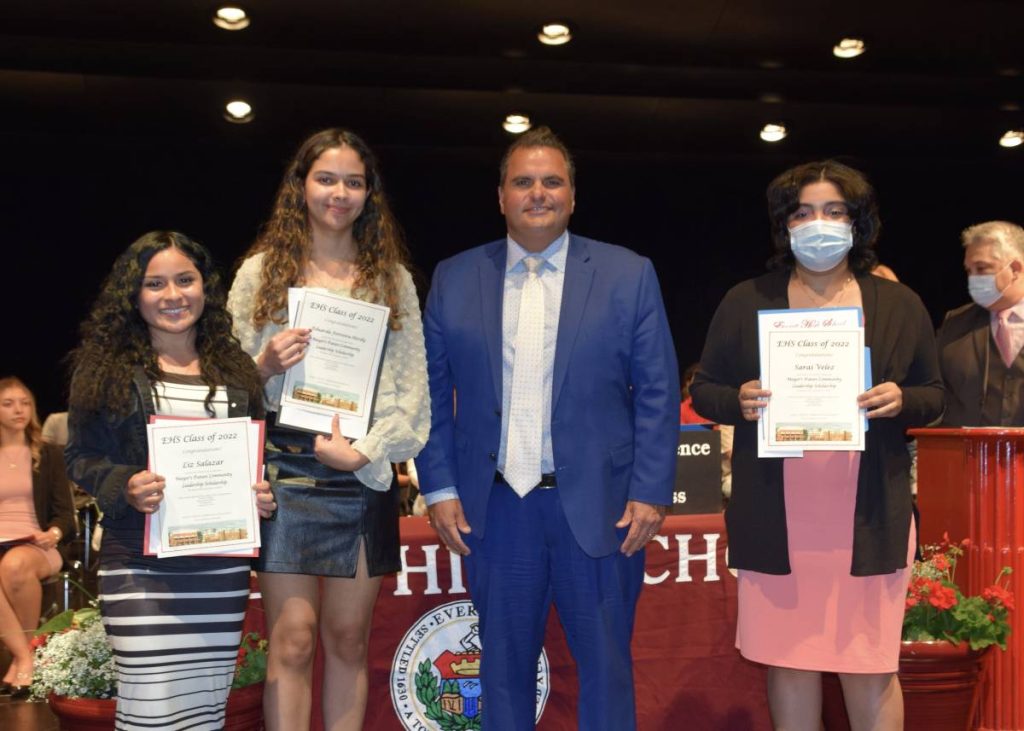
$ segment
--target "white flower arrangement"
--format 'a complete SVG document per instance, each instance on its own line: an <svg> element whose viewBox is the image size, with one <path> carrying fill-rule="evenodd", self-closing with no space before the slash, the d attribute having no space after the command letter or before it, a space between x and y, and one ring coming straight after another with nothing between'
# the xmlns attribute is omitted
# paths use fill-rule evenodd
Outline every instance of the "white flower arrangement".
<svg viewBox="0 0 1024 731"><path fill-rule="evenodd" d="M32 698L45 699L50 693L70 698L111 698L115 696L117 685L117 671L110 646L98 610L91 607L53 619L65 618L64 628L52 621L43 627L32 643L36 645L32 689Z"/></svg>

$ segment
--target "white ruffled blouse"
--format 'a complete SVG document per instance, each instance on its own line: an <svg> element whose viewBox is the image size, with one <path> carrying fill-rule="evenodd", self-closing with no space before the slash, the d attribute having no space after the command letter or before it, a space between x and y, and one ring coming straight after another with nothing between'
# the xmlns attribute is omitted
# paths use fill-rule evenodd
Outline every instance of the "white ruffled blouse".
<svg viewBox="0 0 1024 731"><path fill-rule="evenodd" d="M379 491L388 491L392 480L391 463L404 461L415 457L426 443L430 426L430 410L426 370L426 358L420 309L411 274L402 266L400 274L399 302L402 313L400 330L389 331L379 379L379 383L369 432L354 445L370 462L354 473L364 485ZM234 331L244 350L254 358L261 353L266 343L285 326L270 321L258 330L253 324L256 296L260 284L263 253L257 253L244 261L238 271L228 296L228 308L234 318ZM268 379L265 388L267 410L278 411L284 380L282 373ZM347 290L332 290L337 295L352 296Z"/></svg>

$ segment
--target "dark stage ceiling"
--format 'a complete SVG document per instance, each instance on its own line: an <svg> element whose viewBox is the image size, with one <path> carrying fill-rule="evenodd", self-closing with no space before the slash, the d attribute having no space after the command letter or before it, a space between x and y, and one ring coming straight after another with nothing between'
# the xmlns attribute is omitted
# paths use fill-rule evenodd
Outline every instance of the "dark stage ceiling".
<svg viewBox="0 0 1024 731"><path fill-rule="evenodd" d="M1024 127L1024 0L972 0L824 2L734 0L538 1L246 0L251 27L228 33L211 22L216 3L192 0L0 0L0 233L5 247L6 301L16 314L0 360L0 372L31 376L46 411L60 406L63 374L60 361L114 256L145 230L176 227L209 244L227 270L251 241L268 210L284 164L303 136L321 127L343 125L362 133L382 158L388 190L424 279L441 257L504 233L495 198L496 163L510 136L499 127L506 113L523 112L556 130L576 153L579 173L574 231L629 246L655 260L682 365L698 358L706 325L726 288L762 270L768 251L764 185L789 164L835 155L866 170L878 186L883 217L880 257L920 294L935 318L966 299L957 235L965 225L993 217L1020 220L1024 146L1010 149L997 145L1003 132ZM576 37L567 45L547 48L535 40L540 24L557 19L568 21ZM244 125L225 122L223 104L239 96L254 106L254 120ZM845 35L865 38L868 52L848 61L833 57L832 47ZM768 121L786 124L790 136L773 145L757 135Z"/></svg>
<svg viewBox="0 0 1024 731"><path fill-rule="evenodd" d="M244 31L226 32L209 22L216 4L191 0L3 0L0 17L0 132L61 132L73 125L76 134L281 139L339 118L385 147L500 148L506 138L498 123L506 113L523 110L560 131L578 149L661 156L752 155L765 147L756 134L764 123L781 119L792 132L780 145L791 154L813 154L839 135L850 139L850 152L885 150L994 157L1005 153L994 143L1006 129L1024 126L1024 4L1019 0L972 0L824 2L737 0L557 1L553 2L433 1L246 0L253 23ZM229 128L221 117L222 104L239 95L254 105L256 120L245 129ZM565 46L545 47L534 39L541 22L568 19L576 38ZM869 50L857 59L839 60L830 51L841 36L864 37Z"/></svg>

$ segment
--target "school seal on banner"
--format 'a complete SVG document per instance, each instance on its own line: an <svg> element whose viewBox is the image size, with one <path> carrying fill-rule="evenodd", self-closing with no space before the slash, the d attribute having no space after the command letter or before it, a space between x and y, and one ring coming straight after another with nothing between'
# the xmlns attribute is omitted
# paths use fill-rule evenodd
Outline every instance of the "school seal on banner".
<svg viewBox="0 0 1024 731"><path fill-rule="evenodd" d="M396 714L406 731L478 731L484 713L479 676L481 649L476 611L469 600L460 600L441 605L427 612L411 625L396 650L390 676L390 692ZM542 715L550 690L549 667L546 653L542 650L538 662L537 675L538 681L536 719Z"/></svg>

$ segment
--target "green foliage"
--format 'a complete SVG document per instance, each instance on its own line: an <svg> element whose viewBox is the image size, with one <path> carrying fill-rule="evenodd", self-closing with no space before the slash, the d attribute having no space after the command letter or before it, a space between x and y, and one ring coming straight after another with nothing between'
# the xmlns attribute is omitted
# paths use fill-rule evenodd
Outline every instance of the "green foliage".
<svg viewBox="0 0 1024 731"><path fill-rule="evenodd" d="M268 641L255 632L250 632L243 636L240 644L232 688L240 688L264 681L266 676Z"/></svg>
<svg viewBox="0 0 1024 731"><path fill-rule="evenodd" d="M41 637L57 632L62 632L73 627L83 627L99 616L99 610L92 605L78 610L69 609L56 615L42 625L35 631L34 636Z"/></svg>

